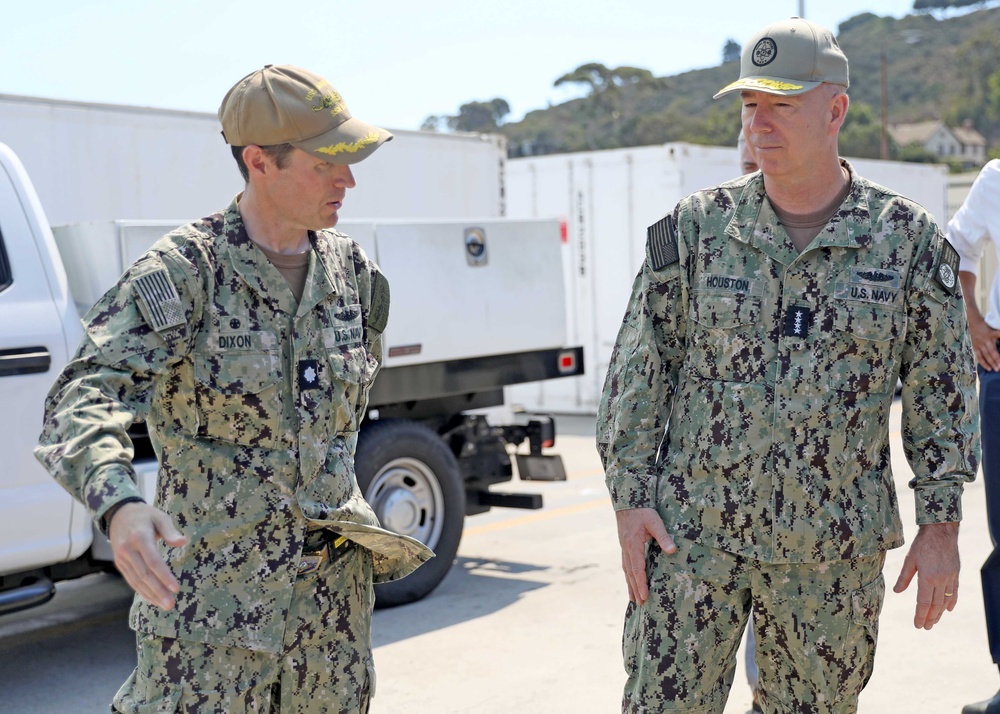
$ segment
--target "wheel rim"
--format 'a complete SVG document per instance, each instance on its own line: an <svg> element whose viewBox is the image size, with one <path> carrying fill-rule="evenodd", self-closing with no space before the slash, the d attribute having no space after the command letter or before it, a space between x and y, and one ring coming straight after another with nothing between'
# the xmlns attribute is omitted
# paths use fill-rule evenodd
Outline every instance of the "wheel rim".
<svg viewBox="0 0 1000 714"><path fill-rule="evenodd" d="M366 494L366 498L375 511L382 525L391 531L415 538L433 549L440 538L444 520L444 498L436 475L424 462L411 458L398 458L387 463L376 474Z"/></svg>

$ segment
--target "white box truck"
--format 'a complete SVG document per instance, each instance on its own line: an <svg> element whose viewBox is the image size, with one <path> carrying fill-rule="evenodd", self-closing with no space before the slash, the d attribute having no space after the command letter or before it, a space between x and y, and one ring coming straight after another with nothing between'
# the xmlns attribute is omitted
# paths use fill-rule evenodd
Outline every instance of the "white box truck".
<svg viewBox="0 0 1000 714"><path fill-rule="evenodd" d="M586 374L574 379L520 386L510 389L508 399L529 409L584 413L596 413L610 357L634 278L645 255L645 229L671 211L682 197L740 175L736 148L670 143L662 145L512 159L507 164L507 215L516 218L556 217L566 222L566 238L564 242L568 340L585 348L589 362ZM923 204L943 224L947 219L947 169L940 165L849 159L860 175L887 186Z"/></svg>
<svg viewBox="0 0 1000 714"><path fill-rule="evenodd" d="M26 166L52 226L99 220L198 217L223 209L244 186L215 114L57 100L0 94L0 140L9 146ZM342 215L366 219L491 218L504 216L505 139L500 135L403 131L393 130L394 139L364 162L352 167L358 184L350 193Z"/></svg>

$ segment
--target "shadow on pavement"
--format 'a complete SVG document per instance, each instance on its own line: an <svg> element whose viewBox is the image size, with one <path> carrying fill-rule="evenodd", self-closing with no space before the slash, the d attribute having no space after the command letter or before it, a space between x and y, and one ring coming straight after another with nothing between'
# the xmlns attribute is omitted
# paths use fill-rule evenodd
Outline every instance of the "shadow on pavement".
<svg viewBox="0 0 1000 714"><path fill-rule="evenodd" d="M446 578L437 589L421 601L395 608L376 611L373 620L373 647L379 647L492 614L512 604L525 594L550 584L523 577L550 569L546 566L487 559L459 557Z"/></svg>
<svg viewBox="0 0 1000 714"><path fill-rule="evenodd" d="M106 713L113 695L135 666L135 638L128 626L128 610L132 597L128 585L115 576L97 575L58 585L55 599L42 606L0 618L0 711L22 714L46 714L59 712L90 713Z"/></svg>

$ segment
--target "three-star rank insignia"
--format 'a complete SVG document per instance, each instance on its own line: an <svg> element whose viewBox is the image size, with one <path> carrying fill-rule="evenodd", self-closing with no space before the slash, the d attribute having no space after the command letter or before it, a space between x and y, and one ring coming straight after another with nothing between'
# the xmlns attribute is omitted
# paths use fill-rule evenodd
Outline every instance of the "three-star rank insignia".
<svg viewBox="0 0 1000 714"><path fill-rule="evenodd" d="M319 364L317 360L311 359L303 359L298 362L298 383L300 391L319 388Z"/></svg>

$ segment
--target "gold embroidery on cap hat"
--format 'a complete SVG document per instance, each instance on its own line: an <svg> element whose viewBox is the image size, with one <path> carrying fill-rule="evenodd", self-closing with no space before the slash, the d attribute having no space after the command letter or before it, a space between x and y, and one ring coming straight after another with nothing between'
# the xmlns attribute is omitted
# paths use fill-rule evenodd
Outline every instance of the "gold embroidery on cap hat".
<svg viewBox="0 0 1000 714"><path fill-rule="evenodd" d="M313 111L318 112L329 108L331 116L336 116L342 112L345 107L341 95L333 89L329 94L322 94L318 104L312 107ZM321 89L312 89L306 95L306 101L313 101L319 93Z"/></svg>
<svg viewBox="0 0 1000 714"><path fill-rule="evenodd" d="M773 79L763 78L748 78L740 82L745 86L755 85L765 87L776 90L785 91L802 89L804 85L798 85Z"/></svg>
<svg viewBox="0 0 1000 714"><path fill-rule="evenodd" d="M324 147L320 147L314 150L329 155L336 155L342 153L355 153L378 141L380 134L376 131L372 131L367 134L356 142L351 143L343 142L337 144Z"/></svg>

